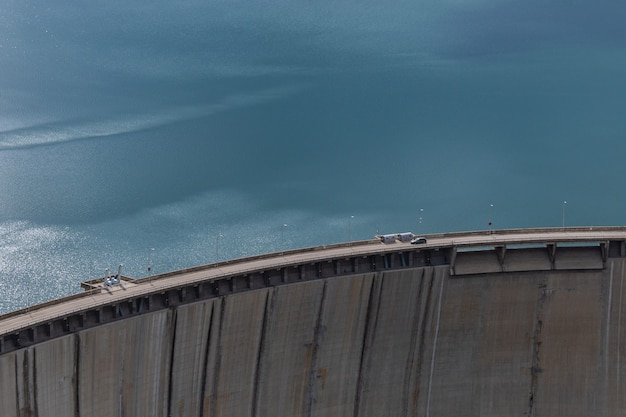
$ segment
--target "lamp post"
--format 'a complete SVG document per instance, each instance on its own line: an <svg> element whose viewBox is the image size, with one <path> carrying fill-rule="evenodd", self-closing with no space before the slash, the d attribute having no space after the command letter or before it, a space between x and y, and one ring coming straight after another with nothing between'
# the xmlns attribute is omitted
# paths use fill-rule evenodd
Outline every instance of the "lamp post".
<svg viewBox="0 0 626 417"><path fill-rule="evenodd" d="M216 256L216 262L219 261L219 246L220 238L224 236L220 233L218 233L218 234L216 237L216 253L215 258Z"/></svg>
<svg viewBox="0 0 626 417"><path fill-rule="evenodd" d="M349 219L348 235L348 241L351 242L352 240L352 219L354 219L354 218L353 214Z"/></svg>
<svg viewBox="0 0 626 417"><path fill-rule="evenodd" d="M490 204L488 216L488 220L489 234L493 233L492 232L492 212L494 205L492 204Z"/></svg>
<svg viewBox="0 0 626 417"><path fill-rule="evenodd" d="M565 224L565 206L566 208L567 201L563 201L562 210L562 229L564 232Z"/></svg>
<svg viewBox="0 0 626 417"><path fill-rule="evenodd" d="M423 215L424 209L422 208L420 208L420 213L418 227L418 233L420 234L422 233L422 229Z"/></svg>
<svg viewBox="0 0 626 417"><path fill-rule="evenodd" d="M153 256L152 256L155 249L153 248L151 248L149 253L148 254L148 263L147 270L148 276L150 276L152 272L152 260Z"/></svg>
<svg viewBox="0 0 626 417"><path fill-rule="evenodd" d="M285 248L284 241L285 228L288 227L288 224L283 224L281 228L281 249L283 249Z"/></svg>

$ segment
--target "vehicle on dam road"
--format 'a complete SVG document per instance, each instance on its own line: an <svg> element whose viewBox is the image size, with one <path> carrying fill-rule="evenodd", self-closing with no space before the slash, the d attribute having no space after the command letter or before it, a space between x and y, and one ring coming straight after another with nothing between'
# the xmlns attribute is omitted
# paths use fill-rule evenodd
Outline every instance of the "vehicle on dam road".
<svg viewBox="0 0 626 417"><path fill-rule="evenodd" d="M427 239L424 237L415 237L409 242L412 244L423 244L427 243Z"/></svg>

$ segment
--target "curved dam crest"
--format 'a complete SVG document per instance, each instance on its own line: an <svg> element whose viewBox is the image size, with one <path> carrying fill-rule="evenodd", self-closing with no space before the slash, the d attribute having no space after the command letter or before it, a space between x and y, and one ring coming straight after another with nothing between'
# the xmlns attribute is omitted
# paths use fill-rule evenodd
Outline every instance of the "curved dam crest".
<svg viewBox="0 0 626 417"><path fill-rule="evenodd" d="M498 246L463 252L441 247L445 254L426 253L429 249L397 245L395 250L414 252L401 262L375 263L380 270L347 273L331 264L336 276L277 284L268 279L269 286L141 312L0 354L0 415L5 416L296 416L529 416L552 415L585 416L619 416L626 408L624 377L624 331L622 327L626 236L602 246L585 244L575 247L516 248L505 251ZM421 265L421 259L427 259L434 265Z"/></svg>

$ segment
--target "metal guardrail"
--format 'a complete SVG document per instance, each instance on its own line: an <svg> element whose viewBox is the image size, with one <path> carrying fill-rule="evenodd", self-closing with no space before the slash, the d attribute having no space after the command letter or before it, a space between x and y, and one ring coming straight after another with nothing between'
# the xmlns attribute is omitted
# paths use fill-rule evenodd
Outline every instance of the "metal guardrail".
<svg viewBox="0 0 626 417"><path fill-rule="evenodd" d="M188 268L140 278L134 280L134 282L139 283L156 280L182 274L189 273L218 268L225 266L230 266L253 261L268 259L284 256L307 253L312 252L337 248L360 246L381 243L376 239L371 240L357 241L302 248L284 251L255 255L247 257L196 266Z"/></svg>
<svg viewBox="0 0 626 417"><path fill-rule="evenodd" d="M100 288L97 288L74 294L57 299L52 300L45 302L32 306L10 312L0 315L0 321L13 317L21 315L30 313L30 312L66 302L73 300L82 298L94 295L99 293L103 290Z"/></svg>
<svg viewBox="0 0 626 417"><path fill-rule="evenodd" d="M290 255L307 253L336 248L351 247L380 243L375 239L371 240L357 241L302 248L285 251L255 255L247 257L196 266L135 279L132 279L132 283L139 284L146 282L151 282L183 274L212 270L219 270L221 267L241 264L253 261L275 258ZM101 292L103 288L96 288L95 284L104 278L96 278L84 282L85 287L91 287L91 289L67 296L6 313L0 315L0 321L51 306L64 303L68 301L90 296ZM124 276L128 280L130 277Z"/></svg>

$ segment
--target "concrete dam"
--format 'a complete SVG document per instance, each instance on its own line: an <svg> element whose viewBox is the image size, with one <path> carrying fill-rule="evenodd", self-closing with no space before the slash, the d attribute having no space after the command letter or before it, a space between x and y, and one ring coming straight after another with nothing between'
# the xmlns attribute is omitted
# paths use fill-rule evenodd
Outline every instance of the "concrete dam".
<svg viewBox="0 0 626 417"><path fill-rule="evenodd" d="M626 411L626 285L626 228L580 228L518 230L429 235L426 244L355 242L285 252L203 266L135 280L123 277L119 286L104 287L101 279L85 282L83 293L0 316L0 415L4 417L44 416L119 417L174 416L348 416L353 417L378 416L622 416Z"/></svg>

